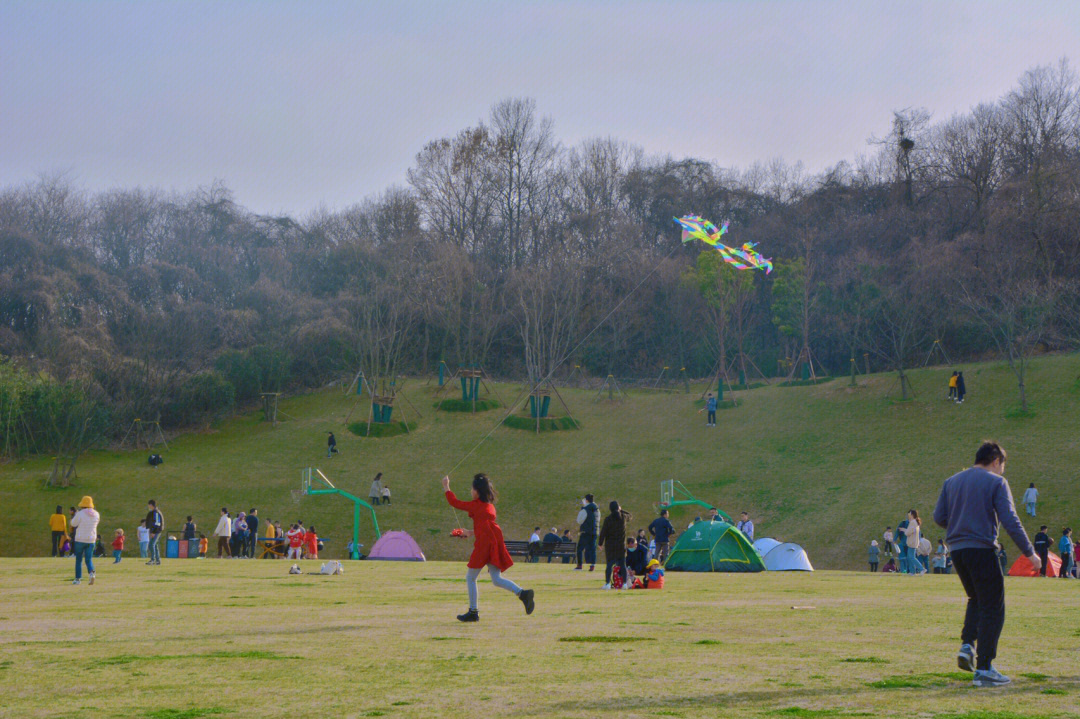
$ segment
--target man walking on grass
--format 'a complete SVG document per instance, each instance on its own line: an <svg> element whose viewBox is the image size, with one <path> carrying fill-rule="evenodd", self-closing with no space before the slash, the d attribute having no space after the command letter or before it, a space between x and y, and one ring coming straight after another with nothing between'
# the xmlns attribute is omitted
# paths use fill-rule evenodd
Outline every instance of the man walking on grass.
<svg viewBox="0 0 1080 719"><path fill-rule="evenodd" d="M145 564L150 565L160 565L159 539L164 525L162 513L158 510L155 499L148 500L148 512L146 518L146 525L150 533L149 542L149 561Z"/></svg>
<svg viewBox="0 0 1080 719"><path fill-rule="evenodd" d="M974 673L974 687L991 687L1009 684L1011 679L997 671L992 665L1003 625L1005 609L1003 573L997 557L998 523L1002 524L1010 536L1036 570L1042 563L1017 516L1008 482L1003 476L1007 453L996 443L986 441L977 450L974 466L951 477L945 481L934 512L934 521L946 530L946 544L950 547L953 564L965 590L968 600L961 636L962 642L957 661L960 668Z"/></svg>
<svg viewBox="0 0 1080 719"><path fill-rule="evenodd" d="M1048 525L1041 525L1033 540L1033 547L1040 560L1042 565L1039 571L1040 575L1045 577L1048 563L1048 555L1052 540L1047 533Z"/></svg>
<svg viewBox="0 0 1080 719"><path fill-rule="evenodd" d="M219 521L214 531L214 535L217 539L218 547L218 559L222 558L223 552L226 557L231 557L229 542L232 532L232 522L227 508L222 507Z"/></svg>

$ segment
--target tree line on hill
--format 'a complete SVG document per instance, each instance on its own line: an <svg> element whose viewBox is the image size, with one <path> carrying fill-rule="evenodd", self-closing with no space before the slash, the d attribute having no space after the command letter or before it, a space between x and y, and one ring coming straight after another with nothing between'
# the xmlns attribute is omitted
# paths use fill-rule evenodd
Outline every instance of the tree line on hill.
<svg viewBox="0 0 1080 719"><path fill-rule="evenodd" d="M810 359L816 370L845 375L852 367L896 371L906 397L906 368L923 364L936 339L954 360L1001 356L1015 371L1023 407L1026 362L1034 352L1074 346L1080 327L1080 84L1065 60L1027 71L1006 96L937 122L924 110L897 111L889 135L871 140L868 155L813 175L777 160L737 171L693 158L648 157L639 149L610 137L564 146L530 99L496 103L486 121L423 146L408 174L408 187L395 187L340 212L318 211L305 218L254 214L239 205L221 183L180 195L139 188L87 194L57 176L0 191L0 356L0 450L6 457L58 451L79 432L82 445L117 436L134 417L158 417L167 428L199 423L256 400L261 392L320 385L363 369L370 381L432 372L437 364L482 366L491 374L539 379L578 363L594 375L655 376L661 367L685 368L690 376L783 375ZM733 270L702 244L683 245L672 218L686 213L731 223L730 243L754 242L776 265L773 274Z"/></svg>

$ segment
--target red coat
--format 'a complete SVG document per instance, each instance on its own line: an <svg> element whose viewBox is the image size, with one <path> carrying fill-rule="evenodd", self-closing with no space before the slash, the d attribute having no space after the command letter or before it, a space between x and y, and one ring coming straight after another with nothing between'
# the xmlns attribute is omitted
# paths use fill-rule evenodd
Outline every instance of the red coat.
<svg viewBox="0 0 1080 719"><path fill-rule="evenodd" d="M474 547L468 563L468 568L479 569L489 564L504 572L512 566L513 562L506 548L502 531L496 521L496 511L493 504L476 500L465 502L458 500L452 491L446 491L447 502L453 507L467 512L473 521Z"/></svg>

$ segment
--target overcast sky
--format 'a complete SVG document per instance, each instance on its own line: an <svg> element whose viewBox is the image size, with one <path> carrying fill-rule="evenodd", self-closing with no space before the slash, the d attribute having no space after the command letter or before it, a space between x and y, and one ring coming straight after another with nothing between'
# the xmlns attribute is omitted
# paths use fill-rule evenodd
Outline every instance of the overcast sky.
<svg viewBox="0 0 1080 719"><path fill-rule="evenodd" d="M1080 65L1080 2L896 2L596 2L269 2L0 2L0 187L62 170L87 190L140 186L186 191L221 178L255 211L305 213L321 205L337 209L403 182L416 154L427 141L449 135L486 117L491 104L510 96L533 97L565 144L596 136L613 136L639 145L648 153L693 156L736 167L779 156L817 170L866 151L867 137L887 132L893 109L926 106L938 120L1006 93L1025 69L1067 57Z"/></svg>

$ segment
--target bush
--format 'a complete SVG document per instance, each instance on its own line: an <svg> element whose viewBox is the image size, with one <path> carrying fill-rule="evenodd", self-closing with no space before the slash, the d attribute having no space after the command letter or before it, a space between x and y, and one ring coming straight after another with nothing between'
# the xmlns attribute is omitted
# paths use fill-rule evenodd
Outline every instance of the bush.
<svg viewBox="0 0 1080 719"><path fill-rule="evenodd" d="M577 422L570 417L562 417L558 418L543 418L539 420L539 432L545 432L567 430L575 430L580 428ZM512 428L533 431L537 431L537 420L533 417L517 415L511 415L506 418L503 423L504 425Z"/></svg>
<svg viewBox="0 0 1080 719"><path fill-rule="evenodd" d="M816 379L811 379L803 380L801 379L786 381L780 384L781 387L795 387L816 385L825 383L831 381L836 378L830 376L825 377L819 377Z"/></svg>
<svg viewBox="0 0 1080 719"><path fill-rule="evenodd" d="M370 426L370 434L368 434L368 423L365 421L358 421L348 425L348 430L357 436L375 438L390 437L405 434L416 429L417 425L417 421L409 421L408 423L400 421L388 423L378 423L372 422Z"/></svg>
<svg viewBox="0 0 1080 719"><path fill-rule="evenodd" d="M170 425L191 425L208 418L214 418L230 411L235 403L235 390L233 385L218 372L207 372L190 376L182 384L173 399L166 404L162 417L162 423Z"/></svg>
<svg viewBox="0 0 1080 719"><path fill-rule="evenodd" d="M257 345L246 351L227 351L221 354L215 362L215 369L234 386L234 401L242 403L254 401L263 392L277 392L290 380L290 359L284 351L272 348L266 345Z"/></svg>
<svg viewBox="0 0 1080 719"><path fill-rule="evenodd" d="M447 399L433 405L440 410L451 412L472 412L474 408L474 403L471 401L465 401L458 399ZM493 399L479 399L475 401L475 412L486 411L500 407L499 402Z"/></svg>

